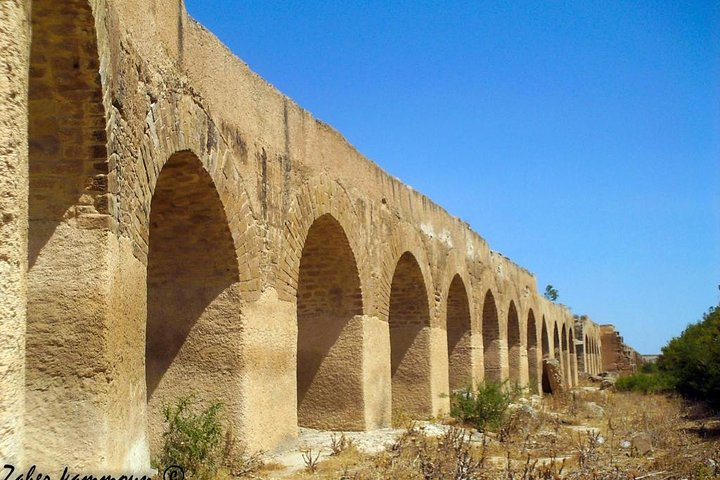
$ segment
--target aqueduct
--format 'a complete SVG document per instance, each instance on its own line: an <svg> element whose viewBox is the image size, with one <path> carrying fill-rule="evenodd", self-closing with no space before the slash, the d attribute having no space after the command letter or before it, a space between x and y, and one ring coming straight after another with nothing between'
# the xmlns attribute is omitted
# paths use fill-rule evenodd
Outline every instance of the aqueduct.
<svg viewBox="0 0 720 480"><path fill-rule="evenodd" d="M588 318L578 324L570 311L539 296L533 275L498 253L466 225L359 154L335 130L317 120L258 76L186 13L180 0L4 0L0 5L0 142L1 226L0 241L2 336L0 347L0 457L7 462L26 462L84 470L143 471L159 442L162 404L192 392L204 403L221 399L236 433L253 448L271 449L296 436L298 427L365 430L388 426L395 411L424 417L448 412L448 391L486 379L516 383L539 393L543 392L542 357L558 357L566 380L574 385L580 372L600 371L600 331Z"/></svg>

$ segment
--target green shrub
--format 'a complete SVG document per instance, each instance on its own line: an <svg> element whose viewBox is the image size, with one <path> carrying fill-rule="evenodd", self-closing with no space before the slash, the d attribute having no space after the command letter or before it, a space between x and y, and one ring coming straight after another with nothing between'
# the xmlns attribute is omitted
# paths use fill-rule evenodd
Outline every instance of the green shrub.
<svg viewBox="0 0 720 480"><path fill-rule="evenodd" d="M667 391L672 389L672 383L666 375L660 374L642 373L642 372L628 376L620 377L615 384L616 391L627 391L640 392L645 394L652 393L657 393Z"/></svg>
<svg viewBox="0 0 720 480"><path fill-rule="evenodd" d="M659 369L658 366L656 362L646 362L641 364L640 371L641 373L650 374L655 374L659 373Z"/></svg>
<svg viewBox="0 0 720 480"><path fill-rule="evenodd" d="M176 465L182 467L188 477L206 479L215 477L221 465L224 445L224 436L220 416L222 408L222 403L217 402L210 405L207 409L199 411L191 397L184 397L177 400L176 405L165 405L163 411L167 428L163 434L164 441L161 456L158 461L158 466L161 471L168 466Z"/></svg>
<svg viewBox="0 0 720 480"><path fill-rule="evenodd" d="M451 415L463 423L471 425L481 431L500 428L506 420L508 407L518 394L517 389L508 390L504 384L488 382L477 385L476 389L467 388L454 392L451 397Z"/></svg>
<svg viewBox="0 0 720 480"><path fill-rule="evenodd" d="M720 306L712 308L703 316L703 320L687 327L680 336L673 339L662 349L662 353L658 360L658 366L660 370L669 376L676 389L686 397L710 402L714 407L720 407Z"/></svg>

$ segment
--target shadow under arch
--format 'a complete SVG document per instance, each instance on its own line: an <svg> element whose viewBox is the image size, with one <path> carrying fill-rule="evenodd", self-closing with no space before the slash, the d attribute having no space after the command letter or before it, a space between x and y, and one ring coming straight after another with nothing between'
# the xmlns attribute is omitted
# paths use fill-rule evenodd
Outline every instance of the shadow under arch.
<svg viewBox="0 0 720 480"><path fill-rule="evenodd" d="M508 333L507 335L508 349L509 381L514 386L521 386L522 381L521 374L521 363L523 359L522 352L522 347L519 316L514 301L511 301L508 308L507 323Z"/></svg>
<svg viewBox="0 0 720 480"><path fill-rule="evenodd" d="M553 357L559 362L561 374L564 375L564 364L562 352L561 347L560 336L558 328L557 322L553 321Z"/></svg>
<svg viewBox="0 0 720 480"><path fill-rule="evenodd" d="M31 22L33 34L30 52L30 70L28 90L28 128L29 182L28 213L29 221L28 244L28 265L30 269L35 265L43 249L53 237L57 228L62 224L73 223L76 228L107 229L109 223L97 217L108 214L107 184L108 165L106 123L94 17L89 1L75 1L72 8L55 0L33 0Z"/></svg>
<svg viewBox="0 0 720 480"><path fill-rule="evenodd" d="M427 290L421 269L414 255L407 250L398 259L391 283L389 307L389 322L391 367L392 413L396 414L401 412L412 415L427 416L432 414L430 341L430 313L427 294Z"/></svg>
<svg viewBox="0 0 720 480"><path fill-rule="evenodd" d="M446 324L447 334L449 378L449 387L451 391L470 386L472 382L471 337L471 325L470 306L466 288L462 278L456 274L451 282L447 298L447 319Z"/></svg>
<svg viewBox="0 0 720 480"><path fill-rule="evenodd" d="M551 387L547 372L544 366L544 360L550 359L552 354L550 346L550 339L547 326L547 321L544 314L541 321L541 340L542 356L543 362L541 367L542 371L541 384L542 393L552 393Z"/></svg>
<svg viewBox="0 0 720 480"><path fill-rule="evenodd" d="M574 330L572 326L568 326L568 342L569 360L570 382L570 386L574 385L577 374L577 354L575 344L575 339Z"/></svg>
<svg viewBox="0 0 720 480"><path fill-rule="evenodd" d="M485 295L483 303L482 318L482 331L484 351L484 380L487 382L501 383L503 381L502 368L502 363L500 326L495 299L491 290L488 290Z"/></svg>
<svg viewBox="0 0 720 480"><path fill-rule="evenodd" d="M315 220L310 227L302 251L298 274L297 307L298 337L297 342L297 384L298 422L300 426L327 429L349 429L360 430L364 428L362 363L363 345L363 307L360 281L356 260L343 227L331 214L324 214Z"/></svg>
<svg viewBox="0 0 720 480"><path fill-rule="evenodd" d="M568 388L571 384L571 361L569 349L569 342L567 325L564 322L561 328L561 348L562 362L564 365L564 374L563 379L566 384Z"/></svg>
<svg viewBox="0 0 720 480"><path fill-rule="evenodd" d="M162 425L162 405L174 403L180 391L184 395L195 394L201 403L224 399L237 388L233 384L240 360L238 351L240 324L240 303L238 262L224 207L212 179L196 155L189 151L179 151L170 156L159 175L152 198L150 214L147 269L146 381L152 451L158 451Z"/></svg>
<svg viewBox="0 0 720 480"><path fill-rule="evenodd" d="M108 421L107 412L100 408L88 409L88 403L100 397L106 402L108 380L114 373L106 335L109 273L107 233L111 228L109 199L107 195L108 165L106 121L94 15L89 1L60 2L55 0L33 0L31 16L32 40L30 46L28 91L28 148L27 317L25 339L25 456L40 462L64 464L71 458L93 458L105 448L97 445L105 440L96 425ZM64 435L47 436L48 424Z"/></svg>
<svg viewBox="0 0 720 480"><path fill-rule="evenodd" d="M528 369L528 378L530 393L538 393L539 387L539 382L541 377L540 372L541 364L539 361L540 352L538 351L537 326L533 310L529 308L527 320L527 339L526 343L527 347Z"/></svg>

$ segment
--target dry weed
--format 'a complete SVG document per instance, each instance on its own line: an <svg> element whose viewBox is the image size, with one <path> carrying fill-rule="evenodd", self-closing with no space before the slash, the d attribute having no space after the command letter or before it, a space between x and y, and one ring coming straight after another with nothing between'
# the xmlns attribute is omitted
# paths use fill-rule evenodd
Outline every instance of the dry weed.
<svg viewBox="0 0 720 480"><path fill-rule="evenodd" d="M508 422L495 432L473 436L472 431L452 426L442 437L431 438L421 429L411 426L383 453L373 456L360 454L351 445L315 467L314 478L340 478L344 480L379 480L383 479L414 480L454 479L461 480L632 480L706 480L720 477L720 419L698 419L687 415L689 409L680 399L658 395L609 393L586 390L560 397L545 397L540 408L530 409L521 405L510 413ZM643 455L628 445L636 434L646 435L652 443L652 450ZM605 410L603 418L583 416L583 402L594 402ZM341 435L333 440L336 445L343 444Z"/></svg>

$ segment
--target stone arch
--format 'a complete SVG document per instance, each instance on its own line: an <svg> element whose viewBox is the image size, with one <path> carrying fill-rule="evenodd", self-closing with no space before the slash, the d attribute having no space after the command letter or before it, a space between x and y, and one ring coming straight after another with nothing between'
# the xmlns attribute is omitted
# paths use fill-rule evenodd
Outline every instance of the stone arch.
<svg viewBox="0 0 720 480"><path fill-rule="evenodd" d="M315 220L328 213L342 226L348 243L355 257L359 275L361 300L366 312L370 303L365 294L371 273L369 266L366 244L360 241L364 237L359 230L363 224L349 195L344 187L336 181L331 180L324 174L308 180L296 193L288 210L283 233L283 243L276 271L278 295L281 300L295 301L298 284L298 277L301 254L306 236Z"/></svg>
<svg viewBox="0 0 720 480"><path fill-rule="evenodd" d="M495 299L492 290L488 289L485 294L483 302L482 315L482 329L484 352L484 381L491 382L499 383L503 381L503 364L501 326Z"/></svg>
<svg viewBox="0 0 720 480"><path fill-rule="evenodd" d="M597 342L594 337L590 341L591 347L591 351L593 368L594 372L592 373L598 374L600 370Z"/></svg>
<svg viewBox="0 0 720 480"><path fill-rule="evenodd" d="M547 321L544 314L541 321L541 328L542 326L541 335L541 351L543 358L551 356L550 339L547 326Z"/></svg>
<svg viewBox="0 0 720 480"><path fill-rule="evenodd" d="M392 414L402 413L424 417L432 414L430 335L430 312L426 283L416 257L407 250L398 259L391 283L388 319L390 340L391 368Z"/></svg>
<svg viewBox="0 0 720 480"><path fill-rule="evenodd" d="M564 380L569 387L571 384L571 362L569 352L569 341L568 336L567 325L563 322L560 330L561 340L561 353L564 366Z"/></svg>
<svg viewBox="0 0 720 480"><path fill-rule="evenodd" d="M592 354L594 373L597 374L602 370L602 366L600 361L599 350L598 344L596 338L592 338L591 343L592 349L591 347Z"/></svg>
<svg viewBox="0 0 720 480"><path fill-rule="evenodd" d="M258 298L262 289L259 253L263 251L262 235L256 223L257 214L254 210L241 173L238 166L238 146L230 143L220 134L213 120L196 98L185 95L169 99L162 97L153 104L148 112L139 158L133 170L137 172L127 183L120 183L117 194L123 197L123 209L119 214L128 220L119 225L119 232L133 240L133 253L141 262L146 263L148 248L147 242L150 207L158 179L166 163L176 152L189 151L197 157L212 181L225 208L228 225L233 241L238 265L240 288L244 300L254 300Z"/></svg>
<svg viewBox="0 0 720 480"><path fill-rule="evenodd" d="M207 314L199 318L196 326L213 323L219 316L214 313L224 309L227 322L235 322L233 327L227 327L228 334L213 347L210 358L214 357L221 346L225 348L226 364L222 369L223 380L197 395L199 401L223 400L227 417L240 436L251 435L252 431L247 421L249 400L245 386L253 374L252 363L246 360L256 346L251 342L256 336L248 335L249 329L258 328L252 323L255 317L247 310L241 311L249 303L259 298L263 287L260 266L263 243L254 212L238 164L241 153L233 137L223 136L197 97L177 94L161 95L149 104L137 159L123 169L123 176L115 184L112 193L119 198L118 214L122 221L117 228L122 240L128 239L130 246L121 241L122 275L126 278L121 300L130 306L122 321L129 325L136 318L144 318L147 312L137 308L135 298L143 291L145 297L148 287L147 271L144 267L149 264L152 206L157 201L161 178L176 170L194 169L194 180L204 182L221 204L236 263L237 279L208 306ZM136 356L141 368L132 368L127 382L117 388L118 399L137 395L139 381L146 387L144 364L146 326L141 322L142 335L135 335L125 326L127 346ZM150 399L146 413L151 450L157 451L161 397L172 394L161 390ZM263 347L280 357L286 354L287 348L271 350L276 346L265 343ZM194 344L208 339L193 340L188 336L180 351L192 349ZM177 167L178 157L185 157L185 168ZM134 262L143 267L142 278L135 270ZM184 367L181 361L171 368L180 372ZM132 424L146 424L144 420Z"/></svg>
<svg viewBox="0 0 720 480"><path fill-rule="evenodd" d="M438 289L438 293L436 296L436 302L441 320L444 320L447 314L446 308L448 304L441 301L437 301L437 298L446 299L453 281L458 280L462 282L463 286L466 290L469 302L472 332L479 331L479 326L476 324L477 316L473 310L474 306L472 290L473 288L473 277L468 271L468 266L466 263L466 259L459 250L452 248L446 251L445 258L443 264L433 277L435 278L435 283ZM444 328L445 325L444 321L440 321L438 326Z"/></svg>
<svg viewBox="0 0 720 480"><path fill-rule="evenodd" d="M58 2L54 0L33 0L30 22L33 35L30 46L28 92L28 159L27 310L25 356L25 455L35 461L61 464L72 458L94 458L98 451L96 444L105 441L96 425L109 420L103 411L88 408L92 400L106 394L111 361L105 353L108 347L102 329L107 318L106 297L109 284L106 261L108 254L107 236L113 227L113 204L107 193L109 174L106 125L107 119L104 98L106 89L101 77L96 21L89 1ZM65 434L52 438L47 437L48 424ZM97 352L90 360L87 352Z"/></svg>
<svg viewBox="0 0 720 480"><path fill-rule="evenodd" d="M538 333L536 321L533 309L529 308L527 316L527 325L526 329L527 335L526 343L527 347L528 371L528 384L530 393L538 393L540 388L541 374L541 351L538 347Z"/></svg>
<svg viewBox="0 0 720 480"><path fill-rule="evenodd" d="M575 385L577 376L577 357L575 343L575 338L573 324L571 323L568 327L569 357L570 373L571 381L571 385Z"/></svg>
<svg viewBox="0 0 720 480"><path fill-rule="evenodd" d="M548 330L548 322L543 314L541 322L541 340L542 356L543 360L552 358L553 354L551 346L552 346L550 336ZM542 368L542 376L541 383L542 393L550 393L552 392L548 376L544 366Z"/></svg>
<svg viewBox="0 0 720 480"><path fill-rule="evenodd" d="M174 403L179 391L186 395L195 394L202 404L222 398L230 419L240 412L238 373L242 365L238 349L240 312L239 271L235 246L224 206L214 182L197 156L186 150L174 153L167 161L157 179L150 209L147 268L146 378L151 452L159 452L163 423L162 410L164 405Z"/></svg>
<svg viewBox="0 0 720 480"><path fill-rule="evenodd" d="M399 259L408 251L414 257L422 275L424 283L427 287L426 300L429 307L434 306L434 298L431 293L434 282L429 266L430 264L424 244L415 226L405 222L400 222L393 226L386 243L386 247L377 257L381 264L374 287L373 298L367 298L365 302L366 310L373 308L372 313L386 321L389 317L391 287ZM433 311L431 308L429 321L431 326L437 323L437 319L432 317ZM372 307L368 306L372 303Z"/></svg>
<svg viewBox="0 0 720 480"><path fill-rule="evenodd" d="M470 304L465 284L460 276L456 274L451 281L446 300L446 315L449 376L449 390L454 390L470 386L472 382L471 335L471 323Z"/></svg>
<svg viewBox="0 0 720 480"><path fill-rule="evenodd" d="M357 361L363 356L363 307L360 281L356 260L343 226L330 214L324 214L313 222L306 235L299 266L297 294L297 317L298 329L297 352L297 376L298 422L300 426L324 429L360 429L364 427L362 362Z"/></svg>
<svg viewBox="0 0 720 480"><path fill-rule="evenodd" d="M553 357L559 362L560 366L561 372L564 372L564 364L561 346L560 335L557 322L552 320L553 328Z"/></svg>
<svg viewBox="0 0 720 480"><path fill-rule="evenodd" d="M520 319L515 302L511 300L508 307L507 316L507 338L508 352L509 380L512 385L522 385L522 380L521 365L524 356L522 350L522 340L520 324Z"/></svg>

